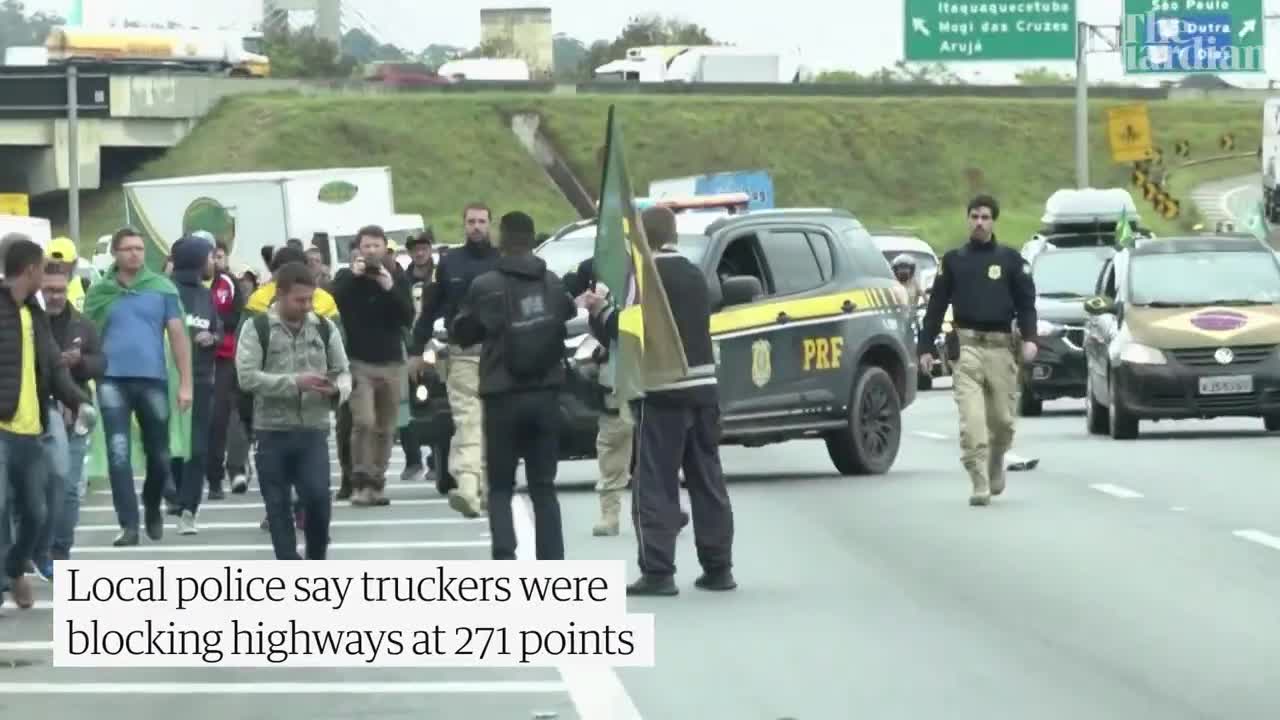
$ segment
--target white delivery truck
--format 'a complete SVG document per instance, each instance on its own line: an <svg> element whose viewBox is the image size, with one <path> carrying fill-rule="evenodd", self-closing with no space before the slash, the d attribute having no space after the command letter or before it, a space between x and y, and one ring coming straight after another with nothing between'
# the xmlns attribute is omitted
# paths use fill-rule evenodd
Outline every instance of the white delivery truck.
<svg viewBox="0 0 1280 720"><path fill-rule="evenodd" d="M204 229L229 246L231 264L262 268L261 248L284 245L289 238L298 238L309 248L316 233L328 236L327 250L334 270L347 262L351 237L360 226L380 224L390 236L422 231L422 216L395 213L391 171L387 166L207 175L125 183L126 224L139 230L149 241L148 263L159 268L173 242L185 234Z"/></svg>
<svg viewBox="0 0 1280 720"><path fill-rule="evenodd" d="M14 232L28 237L43 248L47 248L52 239L51 225L50 221L44 218L25 216L0 214L0 239Z"/></svg>
<svg viewBox="0 0 1280 720"><path fill-rule="evenodd" d="M798 54L768 51L761 51L725 46L655 46L629 49L626 59L611 62L594 69L597 79L644 82L721 83L784 83L807 82L813 80L813 72L803 64Z"/></svg>
<svg viewBox="0 0 1280 720"><path fill-rule="evenodd" d="M1271 223L1280 223L1280 168L1280 98L1270 98L1264 104L1260 151L1261 171L1266 220Z"/></svg>
<svg viewBox="0 0 1280 720"><path fill-rule="evenodd" d="M6 48L4 62L5 66L45 66L49 64L47 47L41 46L13 46Z"/></svg>
<svg viewBox="0 0 1280 720"><path fill-rule="evenodd" d="M437 75L452 82L479 81L529 81L531 77L530 68L524 60L507 58L469 58L450 61L440 66L436 71Z"/></svg>

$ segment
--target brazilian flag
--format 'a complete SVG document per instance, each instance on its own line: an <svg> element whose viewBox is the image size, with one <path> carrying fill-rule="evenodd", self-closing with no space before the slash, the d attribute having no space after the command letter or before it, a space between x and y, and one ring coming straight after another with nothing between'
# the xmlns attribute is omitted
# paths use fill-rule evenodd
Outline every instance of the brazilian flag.
<svg viewBox="0 0 1280 720"><path fill-rule="evenodd" d="M620 313L618 343L610 349L609 365L603 371L621 404L639 397L645 388L676 381L688 375L688 363L665 290L657 273L654 258L643 229L626 169L622 133L614 106L610 106L606 130L605 155L593 259L595 277L609 289L611 303Z"/></svg>

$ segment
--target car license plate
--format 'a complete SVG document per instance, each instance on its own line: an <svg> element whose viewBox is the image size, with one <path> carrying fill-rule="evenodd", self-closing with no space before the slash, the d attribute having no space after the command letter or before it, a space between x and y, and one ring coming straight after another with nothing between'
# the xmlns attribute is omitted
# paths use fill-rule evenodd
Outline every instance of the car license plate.
<svg viewBox="0 0 1280 720"><path fill-rule="evenodd" d="M1199 379L1199 392L1203 395L1244 394L1253 392L1253 377L1248 375L1228 376L1204 377Z"/></svg>

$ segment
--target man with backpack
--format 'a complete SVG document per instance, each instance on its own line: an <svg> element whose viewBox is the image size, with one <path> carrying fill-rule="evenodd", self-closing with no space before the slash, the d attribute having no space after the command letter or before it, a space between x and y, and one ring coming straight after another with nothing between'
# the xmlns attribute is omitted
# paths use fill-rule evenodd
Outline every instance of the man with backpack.
<svg viewBox="0 0 1280 720"><path fill-rule="evenodd" d="M555 484L560 443L557 392L565 380L564 349L567 322L576 315L575 305L560 279L546 268L545 262L532 254L536 237L532 218L516 211L501 218L501 255L496 268L477 277L463 298L450 335L462 347L480 343L479 394L483 403L485 461L489 485L489 515L493 560L515 560L516 542L512 510L517 462L524 459L526 479L535 517L537 560L564 560L563 532ZM466 508L472 518L478 514L455 489L450 494L450 503L455 509Z"/></svg>
<svg viewBox="0 0 1280 720"><path fill-rule="evenodd" d="M304 263L296 262L283 265L276 274L276 299L266 314L255 317L244 325L237 342L236 368L242 389L254 396L253 427L257 441L256 460L259 486L266 510L269 530L277 560L298 560L296 529L291 508L291 487L296 493L307 519L304 529L306 559L317 560L326 558L332 505L329 489L330 467L328 449L331 411L351 394L351 376L343 340L334 323L312 311L317 279Z"/></svg>

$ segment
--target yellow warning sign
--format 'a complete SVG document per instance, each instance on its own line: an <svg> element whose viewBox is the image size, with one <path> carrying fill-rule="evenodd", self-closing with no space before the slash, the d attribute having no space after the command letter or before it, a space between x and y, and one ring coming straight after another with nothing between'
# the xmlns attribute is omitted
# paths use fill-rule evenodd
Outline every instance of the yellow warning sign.
<svg viewBox="0 0 1280 720"><path fill-rule="evenodd" d="M1153 156L1152 135L1147 105L1139 103L1112 108L1108 110L1108 132L1113 160L1117 163L1129 163L1149 159Z"/></svg>
<svg viewBox="0 0 1280 720"><path fill-rule="evenodd" d="M15 193L0 193L0 215L29 216L30 212L29 205L29 197L27 194Z"/></svg>

